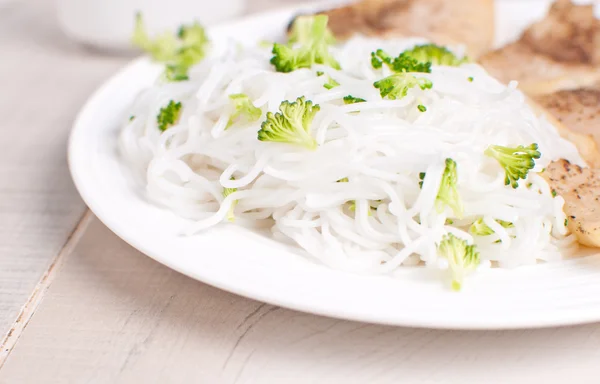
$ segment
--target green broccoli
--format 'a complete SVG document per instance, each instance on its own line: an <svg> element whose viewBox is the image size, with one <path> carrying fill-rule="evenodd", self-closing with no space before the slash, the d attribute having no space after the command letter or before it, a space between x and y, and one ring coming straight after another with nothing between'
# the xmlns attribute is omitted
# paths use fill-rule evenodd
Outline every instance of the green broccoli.
<svg viewBox="0 0 600 384"><path fill-rule="evenodd" d="M298 49L294 49L284 44L275 43L272 52L274 55L271 60L271 64L275 66L277 72L281 72L288 73L301 68L310 68L313 63L313 58L309 53L309 52Z"/></svg>
<svg viewBox="0 0 600 384"><path fill-rule="evenodd" d="M327 29L328 16L324 15L317 15L315 16L301 16L296 19L292 28L291 37L288 44L274 44L272 52L274 55L271 60L271 64L275 66L276 71L287 73L302 68L309 68L314 64L320 64L327 65L335 69L340 69L340 65L329 52L329 47L332 43L332 33ZM300 46L294 48L294 44Z"/></svg>
<svg viewBox="0 0 600 384"><path fill-rule="evenodd" d="M418 45L411 49L403 52L402 55L412 58L421 63L430 63L430 65L458 66L468 61L467 56L459 59L456 55L446 48L435 44L427 44L423 45Z"/></svg>
<svg viewBox="0 0 600 384"><path fill-rule="evenodd" d="M458 218L461 218L463 213L463 205L457 189L458 177L456 162L453 159L449 158L445 160L445 168L436 199L436 208L438 212L443 212L446 206L450 207Z"/></svg>
<svg viewBox="0 0 600 384"><path fill-rule="evenodd" d="M431 63L427 62L420 62L407 55L403 53L394 59L391 65L391 69L395 72L401 73L402 72L412 72L431 73Z"/></svg>
<svg viewBox="0 0 600 384"><path fill-rule="evenodd" d="M174 60L178 45L177 38L172 33L164 33L152 40L147 33L141 13L137 13L135 17L135 24L132 39L132 43L146 52L155 60L159 62L166 62Z"/></svg>
<svg viewBox="0 0 600 384"><path fill-rule="evenodd" d="M355 97L351 95L348 95L343 98L344 102L346 105L365 102L367 101L364 99Z"/></svg>
<svg viewBox="0 0 600 384"><path fill-rule="evenodd" d="M379 89L382 98L386 98L393 100L402 98L406 96L409 89L418 86L423 90L432 88L432 83L429 79L423 78L419 78L407 73L398 73L387 77L374 83L374 87Z"/></svg>
<svg viewBox="0 0 600 384"><path fill-rule="evenodd" d="M482 218L477 220L470 226L469 231L472 234L476 236L487 236L491 235L495 233L493 229L492 229L486 224ZM496 220L502 227L507 228L511 228L515 225L512 223L500 220Z"/></svg>
<svg viewBox="0 0 600 384"><path fill-rule="evenodd" d="M419 187L422 189L426 175L426 173L425 172L421 172L420 174L419 172Z"/></svg>
<svg viewBox="0 0 600 384"><path fill-rule="evenodd" d="M146 32L142 16L138 13L136 16L134 33L132 39L133 44L145 51L156 61L167 64L164 77L167 81L183 81L189 78L187 74L189 68L201 61L204 58L209 41L203 28L197 23L190 25L180 27L177 34L165 33L152 40Z"/></svg>
<svg viewBox="0 0 600 384"><path fill-rule="evenodd" d="M235 221L235 218L234 211L237 204L237 200L233 201L228 212L228 213L227 217L228 221L233 222ZM222 194L225 199L227 197L231 194L237 191L239 189L235 188L224 188ZM232 180L236 180L233 176L229 179Z"/></svg>
<svg viewBox="0 0 600 384"><path fill-rule="evenodd" d="M426 112L427 110L426 106L419 104L417 107L420 112Z"/></svg>
<svg viewBox="0 0 600 384"><path fill-rule="evenodd" d="M493 145L486 149L485 154L496 159L505 170L506 176L505 181L505 185L510 185L514 188L518 188L518 179L526 179L529 171L535 167L535 160L540 158L541 154L538 150L538 145L534 143L527 147L519 146L515 148Z"/></svg>
<svg viewBox="0 0 600 384"><path fill-rule="evenodd" d="M177 54L177 61L179 65L188 68L201 61L205 57L208 40L204 29L197 23L194 24L180 27L177 35L181 44Z"/></svg>
<svg viewBox="0 0 600 384"><path fill-rule="evenodd" d="M188 71L189 68L184 66L172 64L166 64L165 71L163 75L166 80L170 82L175 82L189 80Z"/></svg>
<svg viewBox="0 0 600 384"><path fill-rule="evenodd" d="M254 106L251 99L245 94L233 94L229 96L234 108L234 112L230 117L228 124L226 128L227 129L237 121L240 117L244 117L248 122L253 122L261 118L262 113L261 109Z"/></svg>
<svg viewBox="0 0 600 384"><path fill-rule="evenodd" d="M157 122L159 130L163 132L170 127L176 124L179 119L181 112L182 106L181 102L175 102L171 99L166 106L161 108L157 116Z"/></svg>
<svg viewBox="0 0 600 384"><path fill-rule="evenodd" d="M338 82L329 76L327 81L324 85L324 88L330 90L340 85Z"/></svg>
<svg viewBox="0 0 600 384"><path fill-rule="evenodd" d="M336 43L335 37L327 27L328 21L328 16L324 15L319 15L315 16L299 16L294 20L288 41L289 44L311 44L316 35L318 35L320 39L321 34L325 43L331 45Z"/></svg>
<svg viewBox="0 0 600 384"><path fill-rule="evenodd" d="M456 292L461 290L464 279L468 273L476 269L480 262L480 258L475 246L473 245L468 245L467 241L461 239L451 234L447 234L442 240L438 247L438 251L439 255L447 259L451 271L453 276L452 287Z"/></svg>
<svg viewBox="0 0 600 384"><path fill-rule="evenodd" d="M304 97L299 97L295 102L283 101L279 108L280 112L276 113L268 112L266 120L262 123L261 128L258 132L258 139L262 141L267 141L287 143L300 145L312 150L317 149L317 143L310 133L311 124L316 114L320 109L319 105L313 105L313 101L306 101Z"/></svg>
<svg viewBox="0 0 600 384"><path fill-rule="evenodd" d="M427 62L421 62L403 53L394 59L382 49L378 49L376 52L372 52L371 57L371 64L376 69L380 68L385 64L393 71L397 73L410 72L414 72L431 73L431 63Z"/></svg>
<svg viewBox="0 0 600 384"><path fill-rule="evenodd" d="M381 49L379 49L375 52L371 52L371 63L373 67L373 68L378 69L382 68L384 63L391 67L393 59L391 56Z"/></svg>

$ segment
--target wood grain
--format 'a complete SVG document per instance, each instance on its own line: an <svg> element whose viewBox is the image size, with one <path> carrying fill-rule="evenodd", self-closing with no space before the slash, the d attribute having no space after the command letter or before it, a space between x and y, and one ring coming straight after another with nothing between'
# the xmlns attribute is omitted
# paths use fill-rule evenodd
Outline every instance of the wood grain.
<svg viewBox="0 0 600 384"><path fill-rule="evenodd" d="M0 339L7 333L38 282L61 249L85 211L85 207L71 183L66 161L66 141L74 116L90 92L108 75L125 62L122 58L105 58L85 51L67 41L58 30L54 22L52 2L39 0L4 3L0 11L0 108L2 138L0 142Z"/></svg>
<svg viewBox="0 0 600 384"><path fill-rule="evenodd" d="M379 326L333 319L296 312L242 298L197 282L162 266L132 249L95 219L74 251L67 259L45 298L0 372L0 383L318 383L505 383L558 382L596 383L600 353L600 325L529 331L481 332L437 331Z"/></svg>

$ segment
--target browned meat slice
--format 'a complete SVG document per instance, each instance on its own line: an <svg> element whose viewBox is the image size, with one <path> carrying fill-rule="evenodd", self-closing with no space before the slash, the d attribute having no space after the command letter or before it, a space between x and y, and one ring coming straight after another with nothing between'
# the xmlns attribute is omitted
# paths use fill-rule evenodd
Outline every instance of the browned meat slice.
<svg viewBox="0 0 600 384"><path fill-rule="evenodd" d="M593 4L585 5L575 5L569 0L557 0L551 8L546 18L539 22L532 24L525 32L522 37L522 41L530 47L534 47L536 51L559 62L600 64L600 21L595 18Z"/></svg>
<svg viewBox="0 0 600 384"><path fill-rule="evenodd" d="M528 100L529 104L537 113L544 114L549 121L556 127L560 135L574 144L577 148L580 154L590 167L600 168L600 152L598 149L600 145L600 140L595 140L595 136L600 134L595 130L600 130L599 121L600 117L594 112L594 106L599 113L600 105L593 106L588 104L589 100L581 100L575 96L583 90L574 90L572 91L560 91L554 94L538 96L533 100Z"/></svg>
<svg viewBox="0 0 600 384"><path fill-rule="evenodd" d="M520 89L530 95L536 95L549 93L563 89L574 89L592 84L600 80L600 72L593 65L565 62L559 62L538 52L533 48L519 41L487 54L481 58L480 62L490 74L506 84L513 80L518 80Z"/></svg>
<svg viewBox="0 0 600 384"><path fill-rule="evenodd" d="M565 199L564 211L568 218L568 227L577 237L580 244L593 247L600 247L600 170L579 167L565 160L560 160L550 164L542 175L546 178L552 189Z"/></svg>
<svg viewBox="0 0 600 384"><path fill-rule="evenodd" d="M530 26L518 41L483 56L479 62L494 76L506 83L512 80L519 81L521 89L531 95L550 93L562 89L573 89L590 85L600 81L600 21L595 18L592 5L573 5L570 0L558 0L552 6L546 18Z"/></svg>
<svg viewBox="0 0 600 384"><path fill-rule="evenodd" d="M489 50L493 43L494 31L494 0L361 0L347 6L323 12L330 17L329 25L337 38L345 39L356 33L374 36L415 36L427 38L439 44L466 44L470 56L477 57Z"/></svg>
<svg viewBox="0 0 600 384"><path fill-rule="evenodd" d="M583 88L575 90L565 90L546 95L542 95L535 98L537 102L557 119L570 129L579 133L592 136L597 144L600 145L600 88Z"/></svg>

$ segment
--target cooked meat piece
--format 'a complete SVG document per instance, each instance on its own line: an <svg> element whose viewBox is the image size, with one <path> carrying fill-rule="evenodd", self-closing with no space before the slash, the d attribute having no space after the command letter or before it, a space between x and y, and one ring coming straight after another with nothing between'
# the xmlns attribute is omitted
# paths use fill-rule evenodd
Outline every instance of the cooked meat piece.
<svg viewBox="0 0 600 384"><path fill-rule="evenodd" d="M551 8L546 18L539 22L532 24L525 32L522 37L522 41L528 46L532 47L538 52L558 62L583 63L600 65L600 21L594 17L594 4L584 5L575 5L569 0L557 0Z"/></svg>
<svg viewBox="0 0 600 384"><path fill-rule="evenodd" d="M549 122L553 124L557 129L560 135L574 144L582 157L590 167L600 168L600 141L593 138L600 137L599 132L593 132L595 127L600 131L600 116L596 116L596 113L600 113L600 105L590 105L591 100L587 99L584 101L574 95L579 94L583 90L576 90L572 91L561 91L554 94L541 96L528 100L529 105L538 113L545 115ZM599 97L597 93L595 97Z"/></svg>
<svg viewBox="0 0 600 384"><path fill-rule="evenodd" d="M584 88L575 90L565 90L546 95L542 95L535 98L537 102L570 130L586 135L591 135L599 146L600 144L600 88Z"/></svg>
<svg viewBox="0 0 600 384"><path fill-rule="evenodd" d="M560 160L550 164L542 174L554 190L565 199L564 211L568 218L568 227L577 237L580 244L592 247L600 247L600 170L580 167L565 160Z"/></svg>
<svg viewBox="0 0 600 384"><path fill-rule="evenodd" d="M574 89L596 83L600 80L600 71L592 65L556 61L550 57L540 53L522 41L518 41L483 56L479 61L490 74L506 84L515 79L519 82L519 88L529 95L536 95L549 93L563 89Z"/></svg>
<svg viewBox="0 0 600 384"><path fill-rule="evenodd" d="M559 0L554 3L545 19L530 26L518 41L483 56L480 60L481 64L494 76L506 83L512 80L519 81L521 89L531 95L550 93L562 89L572 89L588 86L600 81L600 21L594 18L592 5L579 6L572 4L570 0Z"/></svg>
<svg viewBox="0 0 600 384"><path fill-rule="evenodd" d="M493 43L494 31L494 0L361 0L347 6L323 12L330 17L329 25L335 35L342 40L356 33L374 36L414 36L427 38L439 44L466 44L469 55L477 57L489 50Z"/></svg>

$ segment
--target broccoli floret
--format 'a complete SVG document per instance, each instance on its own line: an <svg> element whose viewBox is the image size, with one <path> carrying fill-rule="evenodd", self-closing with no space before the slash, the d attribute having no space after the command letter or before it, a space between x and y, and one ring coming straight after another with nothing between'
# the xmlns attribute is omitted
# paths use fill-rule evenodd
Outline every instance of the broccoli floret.
<svg viewBox="0 0 600 384"><path fill-rule="evenodd" d="M344 102L346 105L365 102L367 101L364 99L355 97L351 95L348 95L343 98Z"/></svg>
<svg viewBox="0 0 600 384"><path fill-rule="evenodd" d="M403 53L393 60L391 65L391 69L395 72L412 72L431 73L431 62L420 62L411 57L406 55Z"/></svg>
<svg viewBox="0 0 600 384"><path fill-rule="evenodd" d="M163 75L165 80L172 82L184 81L189 80L188 71L188 67L177 65L166 64L165 71Z"/></svg>
<svg viewBox="0 0 600 384"><path fill-rule="evenodd" d="M480 263L480 258L475 246L473 245L468 245L467 241L460 239L452 234L447 234L442 240L438 247L438 252L440 256L446 258L453 276L452 287L455 291L459 291L466 275L477 268Z"/></svg>
<svg viewBox="0 0 600 384"><path fill-rule="evenodd" d="M445 160L445 168L436 200L436 208L438 212L443 212L446 206L450 207L458 218L462 217L463 211L463 205L457 189L458 175L456 162L453 159L449 158Z"/></svg>
<svg viewBox="0 0 600 384"><path fill-rule="evenodd" d="M176 38L173 34L165 33L152 40L147 33L141 13L137 13L135 17L135 25L132 39L132 43L146 52L155 60L159 62L165 62L173 60L176 54L178 43Z"/></svg>
<svg viewBox="0 0 600 384"><path fill-rule="evenodd" d="M418 45L411 49L405 51L401 54L410 57L422 63L426 63L428 62L432 65L458 66L468 61L468 58L464 57L459 59L456 55L446 48L435 44L427 44L423 45Z"/></svg>
<svg viewBox="0 0 600 384"><path fill-rule="evenodd" d="M374 69L381 69L384 63L388 65L389 66L391 66L393 58L391 56L381 49L379 49L375 52L371 52L371 63Z"/></svg>
<svg viewBox="0 0 600 384"><path fill-rule="evenodd" d="M138 13L136 16L134 33L132 39L133 44L147 52L155 61L167 64L164 77L168 81L183 81L189 78L187 74L190 67L198 63L204 58L209 41L203 28L197 23L190 25L180 27L177 34L165 33L152 40L148 35L145 28L142 16Z"/></svg>
<svg viewBox="0 0 600 384"><path fill-rule="evenodd" d="M252 122L257 120L261 118L262 113L261 109L254 106L254 105L248 96L244 94L233 94L229 96L234 108L234 111L230 118L226 129L235 123L240 117L244 117L248 122Z"/></svg>
<svg viewBox="0 0 600 384"><path fill-rule="evenodd" d="M197 23L194 24L180 27L178 33L178 37L180 40L181 45L177 53L177 65L188 68L201 61L205 57L208 40L204 28Z"/></svg>
<svg viewBox="0 0 600 384"><path fill-rule="evenodd" d="M485 154L496 159L505 170L506 176L505 181L505 185L510 185L514 188L518 188L518 179L526 179L529 171L535 167L535 160L540 158L541 154L538 150L538 145L534 143L527 147L519 146L515 148L493 145L487 148Z"/></svg>
<svg viewBox="0 0 600 384"><path fill-rule="evenodd" d="M420 112L426 112L427 110L427 108L423 105L419 104L417 107Z"/></svg>
<svg viewBox="0 0 600 384"><path fill-rule="evenodd" d="M167 129L175 124L179 119L181 112L182 106L181 102L176 102L171 99L166 106L161 108L157 116L157 122L159 130L164 132Z"/></svg>
<svg viewBox="0 0 600 384"><path fill-rule="evenodd" d="M307 51L299 49L294 49L284 44L275 43L272 52L274 55L270 61L275 67L277 72L281 72L288 73L301 68L309 68L313 65L312 57Z"/></svg>
<svg viewBox="0 0 600 384"><path fill-rule="evenodd" d="M319 37L322 35L324 42L331 45L336 43L335 37L327 27L328 21L328 16L324 15L319 15L315 16L300 16L295 19L288 39L289 44L310 44L315 37L316 32Z"/></svg>
<svg viewBox="0 0 600 384"><path fill-rule="evenodd" d="M279 108L280 112L276 113L268 112L266 120L262 123L261 128L258 132L258 139L262 141L267 141L296 144L307 148L313 150L317 149L317 143L310 133L311 124L316 114L320 109L319 105L313 105L313 101L306 101L304 97L300 97L295 102L283 101Z"/></svg>
<svg viewBox="0 0 600 384"><path fill-rule="evenodd" d="M419 172L419 187L422 189L426 175L426 173L425 172L421 172L420 174Z"/></svg>
<svg viewBox="0 0 600 384"><path fill-rule="evenodd" d="M340 69L340 65L329 52L329 47L332 42L332 34L327 28L328 16L324 15L318 15L314 16L302 16L297 18L293 27L290 41L287 45L283 44L274 44L272 52L274 55L271 60L271 64L275 66L276 71L287 73L302 68L309 68L314 64L320 64L327 65L335 69ZM300 45L294 48L293 44Z"/></svg>
<svg viewBox="0 0 600 384"><path fill-rule="evenodd" d="M491 235L495 233L493 229L492 229L486 224L482 218L477 220L470 226L469 231L472 234L478 236L487 236ZM502 227L507 228L511 228L515 225L512 223L501 220L496 220Z"/></svg>
<svg viewBox="0 0 600 384"><path fill-rule="evenodd" d="M233 201L229 210L227 216L228 221L233 222L235 221L235 217L234 213L235 207L237 204L237 200ZM224 198L228 197L231 194L237 191L239 189L235 188L224 188L222 194ZM229 179L232 180L236 180L233 176Z"/></svg>
<svg viewBox="0 0 600 384"><path fill-rule="evenodd" d="M469 82L473 82L474 81L474 77L468 77L467 79Z"/></svg>
<svg viewBox="0 0 600 384"><path fill-rule="evenodd" d="M399 57L393 58L380 48L376 52L372 52L371 59L372 66L376 69L380 68L385 64L393 71L398 73L407 72L414 72L431 73L431 63L427 62L421 62L403 53L398 56Z"/></svg>
<svg viewBox="0 0 600 384"><path fill-rule="evenodd" d="M324 85L324 88L330 90L340 85L338 82L329 76L327 81Z"/></svg>
<svg viewBox="0 0 600 384"><path fill-rule="evenodd" d="M382 98L386 98L393 100L402 98L406 96L409 89L418 86L423 90L432 88L432 83L429 79L423 78L419 78L407 73L398 73L387 77L374 83L374 87L379 89Z"/></svg>

